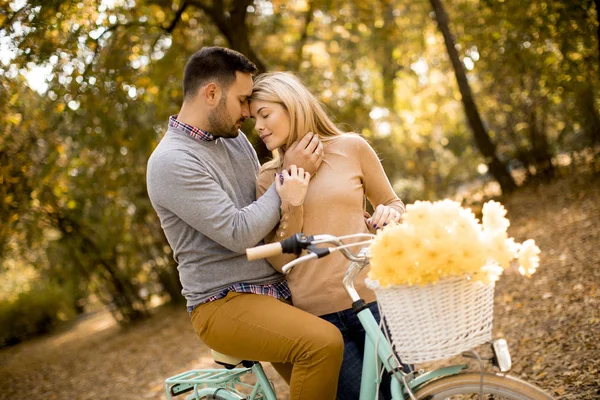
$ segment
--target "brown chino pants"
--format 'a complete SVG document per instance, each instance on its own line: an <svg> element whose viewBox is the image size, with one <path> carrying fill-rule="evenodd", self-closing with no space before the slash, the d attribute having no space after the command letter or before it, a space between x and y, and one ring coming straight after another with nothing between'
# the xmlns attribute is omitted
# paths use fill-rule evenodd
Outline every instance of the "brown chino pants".
<svg viewBox="0 0 600 400"><path fill-rule="evenodd" d="M271 362L280 375L290 384L290 399L295 400L335 400L339 373L343 357L343 341L340 331L330 323L267 295L230 292L225 298L197 306L191 314L192 323L197 334L205 344L218 352L242 359Z"/></svg>

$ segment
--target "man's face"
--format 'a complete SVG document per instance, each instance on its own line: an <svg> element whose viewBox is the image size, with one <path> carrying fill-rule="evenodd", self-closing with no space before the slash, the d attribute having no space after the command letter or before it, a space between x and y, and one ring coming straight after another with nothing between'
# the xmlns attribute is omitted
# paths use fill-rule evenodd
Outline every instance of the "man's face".
<svg viewBox="0 0 600 400"><path fill-rule="evenodd" d="M236 79L227 90L223 91L219 103L208 115L211 133L216 136L230 138L238 137L238 130L245 119L249 117L249 110L248 99L252 93L252 78L250 74L236 71Z"/></svg>

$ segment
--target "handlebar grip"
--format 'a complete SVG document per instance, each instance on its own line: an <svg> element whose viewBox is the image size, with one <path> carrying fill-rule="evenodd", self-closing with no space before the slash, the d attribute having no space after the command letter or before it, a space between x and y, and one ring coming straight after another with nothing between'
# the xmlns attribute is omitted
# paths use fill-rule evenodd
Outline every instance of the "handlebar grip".
<svg viewBox="0 0 600 400"><path fill-rule="evenodd" d="M254 260L261 259L278 255L282 253L282 247L280 241L272 243L255 247L246 249L246 252L248 260Z"/></svg>

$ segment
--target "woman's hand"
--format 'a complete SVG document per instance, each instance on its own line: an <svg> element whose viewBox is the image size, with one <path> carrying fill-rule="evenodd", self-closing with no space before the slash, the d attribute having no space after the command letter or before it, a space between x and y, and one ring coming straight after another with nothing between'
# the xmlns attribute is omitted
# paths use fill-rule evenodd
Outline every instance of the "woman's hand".
<svg viewBox="0 0 600 400"><path fill-rule="evenodd" d="M395 210L394 208L380 204L376 208L373 214L370 218L366 219L367 224L371 227L375 229L380 229L387 225L391 223L396 223L400 221L402 214Z"/></svg>
<svg viewBox="0 0 600 400"><path fill-rule="evenodd" d="M299 168L295 165L291 165L289 173L286 169L278 176L276 178L276 189L283 203L284 202L288 202L293 206L298 206L302 204L306 195L311 175L302 168Z"/></svg>
<svg viewBox="0 0 600 400"><path fill-rule="evenodd" d="M318 135L311 132L308 132L301 140L293 142L291 146L285 151L283 165L283 169L289 170L293 164L314 175L318 169L323 159L323 145Z"/></svg>

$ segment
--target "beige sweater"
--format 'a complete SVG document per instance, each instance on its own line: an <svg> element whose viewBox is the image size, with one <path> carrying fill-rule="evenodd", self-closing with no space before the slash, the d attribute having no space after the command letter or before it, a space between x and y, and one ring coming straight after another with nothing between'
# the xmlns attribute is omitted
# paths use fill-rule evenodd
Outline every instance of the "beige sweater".
<svg viewBox="0 0 600 400"><path fill-rule="evenodd" d="M365 194L374 208L380 204L391 206L403 214L404 205L394 192L375 152L365 140L357 135L348 134L324 142L324 159L317 173L312 177L304 203L297 207L282 204L282 215L279 226L265 238L265 242L280 241L298 232L302 232L308 235L321 234L343 235L369 232L363 213L365 206ZM292 292L292 301L295 306L316 315L322 315L344 310L350 308L352 302L342 286L342 279L350 263L341 253L337 252L324 258L307 262L295 267L288 276L289 285ZM274 170L261 171L257 179L257 197L261 196L270 186L274 180ZM366 268L356 279L356 288L361 297L367 302L375 301L375 294L365 286L364 280L367 272ZM270 258L269 262L278 270L295 257L291 254Z"/></svg>

